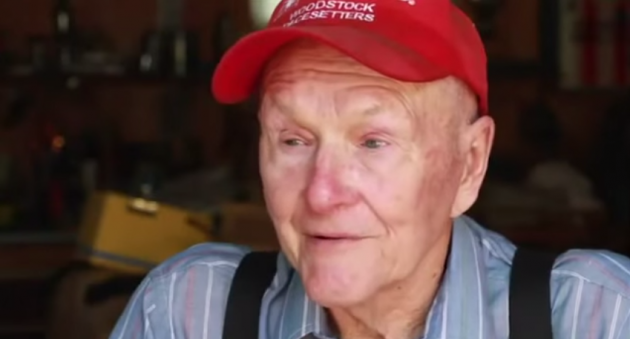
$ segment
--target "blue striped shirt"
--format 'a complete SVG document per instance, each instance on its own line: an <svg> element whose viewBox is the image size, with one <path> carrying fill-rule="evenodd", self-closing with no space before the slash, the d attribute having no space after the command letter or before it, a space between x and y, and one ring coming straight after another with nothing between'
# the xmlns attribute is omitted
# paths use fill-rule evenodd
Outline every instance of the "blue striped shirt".
<svg viewBox="0 0 630 339"><path fill-rule="evenodd" d="M194 247L170 259L152 271L135 293L112 334L111 339L222 339L223 320L231 279L240 260L248 252L247 248L223 244L203 244ZM468 217L462 217L455 221L450 253L444 278L428 316L424 339L508 339L508 298L510 267L515 247L503 237L481 227ZM630 259L608 251L571 250L560 256L554 266L551 281L553 312L552 319L555 339L630 339ZM333 338L326 324L323 309L308 298L299 276L291 267L283 255L279 255L277 274L264 296L260 324L260 339Z"/></svg>

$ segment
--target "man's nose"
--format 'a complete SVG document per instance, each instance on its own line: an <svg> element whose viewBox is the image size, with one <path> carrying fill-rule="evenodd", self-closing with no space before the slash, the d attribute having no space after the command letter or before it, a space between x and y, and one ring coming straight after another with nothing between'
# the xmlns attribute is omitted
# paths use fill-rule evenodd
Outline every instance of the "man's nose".
<svg viewBox="0 0 630 339"><path fill-rule="evenodd" d="M320 214L325 214L347 207L354 205L359 199L359 195L344 178L344 171L339 169L330 168L329 166L316 166L306 191L306 200L309 207L313 212Z"/></svg>

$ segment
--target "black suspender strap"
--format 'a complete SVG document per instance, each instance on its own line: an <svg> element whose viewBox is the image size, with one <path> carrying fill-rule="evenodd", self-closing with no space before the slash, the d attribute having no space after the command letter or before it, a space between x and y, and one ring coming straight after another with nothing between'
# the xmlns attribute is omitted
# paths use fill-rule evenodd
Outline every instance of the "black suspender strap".
<svg viewBox="0 0 630 339"><path fill-rule="evenodd" d="M277 252L253 252L248 254L243 258L236 271L229 292L224 322L223 339L258 339L260 315L262 299L266 290L271 284L276 272Z"/></svg>
<svg viewBox="0 0 630 339"><path fill-rule="evenodd" d="M513 259L511 271L509 298L509 313L510 339L553 339L551 309L550 279L553 265L558 254L554 253L518 248Z"/></svg>
<svg viewBox="0 0 630 339"><path fill-rule="evenodd" d="M551 311L551 304L550 281L553 265L558 254L519 248L513 258L510 281L509 312L510 339L553 339ZM277 252L253 252L248 254L243 258L236 271L229 293L224 322L223 339L258 339L261 305L263 296L266 290L270 286L276 271Z"/></svg>

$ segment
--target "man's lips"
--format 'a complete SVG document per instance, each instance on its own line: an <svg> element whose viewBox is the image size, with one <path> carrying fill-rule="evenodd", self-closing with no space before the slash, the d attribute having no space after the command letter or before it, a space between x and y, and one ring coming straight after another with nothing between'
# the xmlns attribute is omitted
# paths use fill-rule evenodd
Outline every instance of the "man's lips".
<svg viewBox="0 0 630 339"><path fill-rule="evenodd" d="M337 253L337 251L343 251L347 250L354 245L361 243L366 238L360 236L344 234L314 234L306 237L305 242L306 248L314 253L328 254Z"/></svg>
<svg viewBox="0 0 630 339"><path fill-rule="evenodd" d="M342 234L338 233L334 234L333 233L329 234L307 234L307 237L318 240L349 240L347 241L354 240L359 240L364 239L367 237L350 234Z"/></svg>

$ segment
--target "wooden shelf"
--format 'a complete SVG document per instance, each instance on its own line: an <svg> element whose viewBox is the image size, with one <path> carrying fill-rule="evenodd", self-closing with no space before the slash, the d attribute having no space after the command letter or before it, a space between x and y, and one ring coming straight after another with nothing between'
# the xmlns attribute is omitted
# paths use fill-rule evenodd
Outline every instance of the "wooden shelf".
<svg viewBox="0 0 630 339"><path fill-rule="evenodd" d="M69 73L65 74L57 73L44 74L20 75L0 74L0 86L5 86L19 84L63 84L69 87L73 87L85 83L101 85L139 84L154 85L174 84L193 85L205 85L210 83L205 77L189 77L185 78L158 76L126 75L91 74Z"/></svg>
<svg viewBox="0 0 630 339"><path fill-rule="evenodd" d="M49 301L49 291L52 279L57 272L71 263L75 256L74 236L70 234L44 232L42 233L10 233L0 234L0 298L2 302L0 309L0 339L42 338L45 330L46 314Z"/></svg>
<svg viewBox="0 0 630 339"><path fill-rule="evenodd" d="M7 335L22 334L33 334L44 333L45 328L42 324L38 323L34 323L32 324L10 324L12 325L4 324L0 325L0 338Z"/></svg>
<svg viewBox="0 0 630 339"><path fill-rule="evenodd" d="M9 278L12 275L20 276L35 275L33 272L51 271L63 267L73 260L75 253L75 246L73 237L49 234L50 235L30 235L26 234L18 235L6 235L0 235L0 276L4 275Z"/></svg>
<svg viewBox="0 0 630 339"><path fill-rule="evenodd" d="M62 232L54 232L8 232L0 233L0 246L6 245L23 244L74 244L76 238L74 234Z"/></svg>
<svg viewBox="0 0 630 339"><path fill-rule="evenodd" d="M490 80L495 79L530 78L540 76L541 67L539 63L535 61L505 60L489 60L488 67L488 76Z"/></svg>

